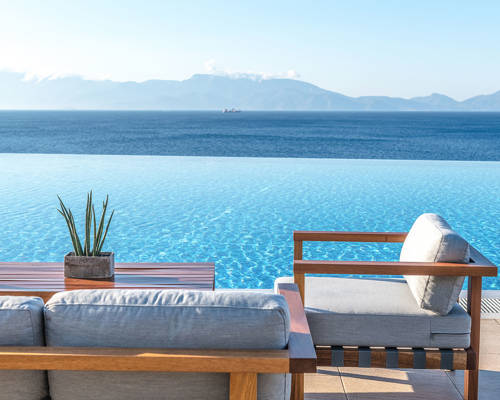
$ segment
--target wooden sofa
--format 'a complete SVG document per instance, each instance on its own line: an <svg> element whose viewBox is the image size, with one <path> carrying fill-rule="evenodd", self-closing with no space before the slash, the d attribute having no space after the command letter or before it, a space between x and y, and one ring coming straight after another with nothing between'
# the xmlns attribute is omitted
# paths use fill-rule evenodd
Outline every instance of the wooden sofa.
<svg viewBox="0 0 500 400"><path fill-rule="evenodd" d="M299 374L316 371L316 356L297 286L293 284L281 284L278 292L285 297L290 315L290 331L287 349L280 350L228 350L137 348L64 347L28 346L0 347L0 370L92 371L120 371L124 372L139 371L153 372L228 373L230 377L229 400L257 400L257 374L278 374L288 373ZM301 397L296 392L304 389L292 383L292 398Z"/></svg>
<svg viewBox="0 0 500 400"><path fill-rule="evenodd" d="M497 277L497 268L477 250L470 246L470 264L421 262L338 261L303 260L303 243L308 241L355 242L404 242L407 236L407 232L339 232L317 231L295 231L293 235L294 245L293 280L298 286L307 311L308 303L308 295L305 274L346 274L464 276L468 277L467 312L470 316L470 346L466 348L396 348L389 346L381 347L359 346L326 346L315 343L319 366L333 365L354 367L447 369L465 370L464 396L466 400L478 400L478 377L482 276ZM314 339L314 328L310 326ZM304 379L298 376L296 380Z"/></svg>

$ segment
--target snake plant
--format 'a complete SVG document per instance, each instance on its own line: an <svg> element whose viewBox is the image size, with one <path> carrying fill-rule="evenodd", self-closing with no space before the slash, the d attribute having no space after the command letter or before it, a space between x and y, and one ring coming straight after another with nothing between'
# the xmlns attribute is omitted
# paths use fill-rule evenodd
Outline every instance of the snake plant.
<svg viewBox="0 0 500 400"><path fill-rule="evenodd" d="M64 218L66 222L76 256L100 256L104 242L106 238L111 221L114 214L114 209L111 213L104 230L105 221L108 204L109 196L107 195L102 207L102 213L99 222L97 223L95 211L92 196L92 190L87 195L87 200L85 218L85 234L83 246L77 231L73 215L70 209L65 206L59 195L58 197L61 208L57 210ZM93 243L90 242L93 237Z"/></svg>

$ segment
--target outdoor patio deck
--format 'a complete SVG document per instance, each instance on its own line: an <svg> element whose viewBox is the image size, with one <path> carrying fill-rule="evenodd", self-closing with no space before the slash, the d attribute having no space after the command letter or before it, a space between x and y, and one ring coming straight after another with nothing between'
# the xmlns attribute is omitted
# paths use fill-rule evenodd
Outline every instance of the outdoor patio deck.
<svg viewBox="0 0 500 400"><path fill-rule="evenodd" d="M463 371L451 372L436 370L400 370L320 367L317 374L307 374L305 380L306 400L422 400L461 400L463 388ZM481 319L481 334L480 383L479 396L480 400L500 400L500 319Z"/></svg>

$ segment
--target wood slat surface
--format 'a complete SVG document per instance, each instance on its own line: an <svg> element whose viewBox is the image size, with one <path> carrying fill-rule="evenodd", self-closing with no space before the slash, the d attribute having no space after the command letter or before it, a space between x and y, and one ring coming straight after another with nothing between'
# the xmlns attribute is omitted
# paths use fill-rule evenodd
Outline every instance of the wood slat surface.
<svg viewBox="0 0 500 400"><path fill-rule="evenodd" d="M257 400L257 373L230 373L230 389L229 400Z"/></svg>
<svg viewBox="0 0 500 400"><path fill-rule="evenodd" d="M290 371L298 373L311 373L316 372L316 354L309 327L300 295L299 288L294 284L279 283L278 286L278 293L284 296L287 302L290 312L290 334L288 348L290 359Z"/></svg>
<svg viewBox="0 0 500 400"><path fill-rule="evenodd" d="M159 371L182 372L202 372L283 373L289 371L289 357L288 350L202 350L127 348L96 348L74 347L27 347L0 347L0 370L80 370L103 371Z"/></svg>
<svg viewBox="0 0 500 400"><path fill-rule="evenodd" d="M446 276L489 276L496 277L498 272L495 266L474 263L466 264L444 263L414 262L400 262L364 261L338 261L316 260L294 260L294 274L302 274L306 273L321 274L362 274L385 275L423 275Z"/></svg>
<svg viewBox="0 0 500 400"><path fill-rule="evenodd" d="M403 242L407 236L407 232L357 232L335 231L294 231L293 236L294 241L327 241L350 242L389 242L396 243Z"/></svg>
<svg viewBox="0 0 500 400"><path fill-rule="evenodd" d="M452 365L454 370L465 370L470 368L475 362L475 352L468 349L454 349L448 351L452 353ZM415 349L407 348L397 348L397 365L393 367L408 369L414 368ZM426 369L442 369L442 354L440 349L421 349L425 352L424 356L425 361L423 367ZM348 367L363 367L360 363L360 351L358 347L348 346L343 346L343 366ZM387 348L370 348L370 363L369 367L374 368L386 368L388 359ZM332 347L328 346L316 346L318 366L332 366Z"/></svg>
<svg viewBox="0 0 500 400"><path fill-rule="evenodd" d="M387 352L381 349L375 349L372 351L371 358L371 367L376 368L386 368L387 360Z"/></svg>
<svg viewBox="0 0 500 400"><path fill-rule="evenodd" d="M113 279L94 280L65 278L63 263L40 263L0 262L0 295L25 295L42 297L46 301L55 293L63 291L82 289L189 289L214 290L215 267L213 263L116 263L115 268L115 275Z"/></svg>

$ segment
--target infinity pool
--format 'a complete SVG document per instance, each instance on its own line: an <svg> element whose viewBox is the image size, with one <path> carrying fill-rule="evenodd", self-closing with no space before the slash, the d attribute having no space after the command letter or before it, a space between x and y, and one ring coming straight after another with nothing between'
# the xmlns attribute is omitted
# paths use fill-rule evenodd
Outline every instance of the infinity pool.
<svg viewBox="0 0 500 400"><path fill-rule="evenodd" d="M117 261L162 261L167 262L214 261L216 265L216 286L235 288L271 288L275 277L292 274L292 230L334 230L407 231L418 214L435 211L445 217L454 228L495 263L500 264L500 162L399 161L384 160L236 158L1 154L0 162L0 261L60 261L71 246L63 218L56 212L58 193L81 221L87 191L93 189L97 201L110 194L110 206L116 210L106 249L115 251ZM304 258L387 260L398 259L400 244L309 244L304 247ZM483 288L500 289L500 278L486 278Z"/></svg>

